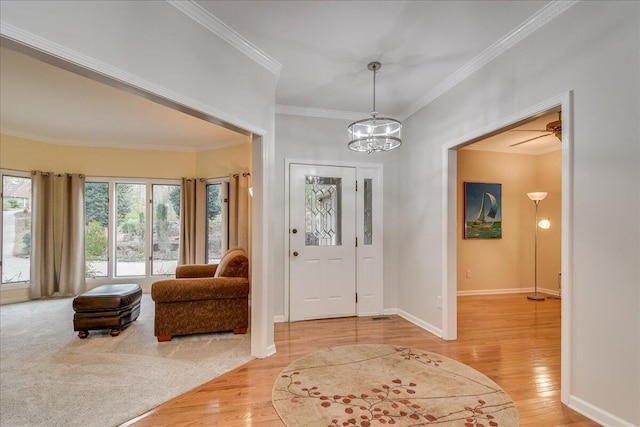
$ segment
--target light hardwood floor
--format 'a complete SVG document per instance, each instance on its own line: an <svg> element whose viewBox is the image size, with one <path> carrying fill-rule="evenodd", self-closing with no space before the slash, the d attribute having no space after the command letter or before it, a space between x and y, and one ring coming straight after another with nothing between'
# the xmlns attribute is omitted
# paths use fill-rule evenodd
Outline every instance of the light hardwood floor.
<svg viewBox="0 0 640 427"><path fill-rule="evenodd" d="M275 377L291 362L308 353L322 348L359 343L382 343L407 346L439 353L469 365L483 373L500 385L514 400L518 409L522 426L599 426L560 403L560 300L530 301L522 294L511 295L467 296L458 298L458 340L444 341L397 316L389 316L381 321L370 318L347 318L275 324L276 355L265 359L257 359L176 398L125 424L138 427L152 426L199 425L232 427L267 426L284 427L271 404L271 391Z"/></svg>

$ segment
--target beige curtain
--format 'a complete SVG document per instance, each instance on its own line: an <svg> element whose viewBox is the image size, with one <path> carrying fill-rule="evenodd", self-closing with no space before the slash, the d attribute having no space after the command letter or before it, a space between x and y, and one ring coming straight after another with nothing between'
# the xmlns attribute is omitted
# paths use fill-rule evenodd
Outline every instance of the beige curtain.
<svg viewBox="0 0 640 427"><path fill-rule="evenodd" d="M250 173L246 172L230 175L229 198L229 247L240 246L249 252L249 189L251 186L250 179Z"/></svg>
<svg viewBox="0 0 640 427"><path fill-rule="evenodd" d="M33 215L31 231L31 273L29 295L33 299L60 295L65 296L78 295L86 290L85 278L84 203L84 188L85 176L77 174L55 174L39 171L32 171L32 209Z"/></svg>
<svg viewBox="0 0 640 427"><path fill-rule="evenodd" d="M181 217L180 246L178 265L204 263L204 249L206 232L205 227L206 205L206 182L204 179L192 178L182 178Z"/></svg>

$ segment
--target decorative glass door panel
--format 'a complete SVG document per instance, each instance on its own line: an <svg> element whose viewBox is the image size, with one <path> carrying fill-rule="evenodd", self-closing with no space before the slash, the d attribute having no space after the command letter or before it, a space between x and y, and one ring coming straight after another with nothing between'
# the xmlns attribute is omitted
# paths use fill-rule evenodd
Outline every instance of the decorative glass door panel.
<svg viewBox="0 0 640 427"><path fill-rule="evenodd" d="M341 219L342 182L341 178L317 176L305 176L305 246L338 246L342 244Z"/></svg>

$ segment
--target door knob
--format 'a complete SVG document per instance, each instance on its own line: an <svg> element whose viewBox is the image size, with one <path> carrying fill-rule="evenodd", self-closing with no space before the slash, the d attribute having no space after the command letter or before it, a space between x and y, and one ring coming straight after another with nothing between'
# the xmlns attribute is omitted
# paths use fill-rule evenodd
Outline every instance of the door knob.
<svg viewBox="0 0 640 427"><path fill-rule="evenodd" d="M293 230L292 228L292 233L295 234L297 233L297 229L295 227Z"/></svg>
<svg viewBox="0 0 640 427"><path fill-rule="evenodd" d="M299 254L297 251L294 251L293 254L293 256L297 257Z"/></svg>

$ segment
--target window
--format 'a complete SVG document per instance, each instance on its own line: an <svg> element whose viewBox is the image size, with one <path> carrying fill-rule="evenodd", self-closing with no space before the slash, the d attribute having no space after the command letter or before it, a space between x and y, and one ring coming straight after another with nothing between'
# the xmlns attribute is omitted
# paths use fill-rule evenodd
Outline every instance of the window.
<svg viewBox="0 0 640 427"><path fill-rule="evenodd" d="M373 211L373 205L372 201L373 193L372 185L373 181L371 178L364 178L364 207L363 211L364 219L363 217L364 233L364 245L372 245L373 231L373 223L372 219Z"/></svg>
<svg viewBox="0 0 640 427"><path fill-rule="evenodd" d="M174 274L178 263L180 244L182 186L176 180L88 177L85 184L85 265L87 278L105 282L111 278L134 277L147 277ZM227 203L228 181L224 179L209 179L206 188L206 228L205 242L197 250L205 253L205 262L218 263L227 247Z"/></svg>
<svg viewBox="0 0 640 427"><path fill-rule="evenodd" d="M145 276L146 272L145 252L146 232L146 184L132 183L115 183L116 195L116 227L115 276Z"/></svg>
<svg viewBox="0 0 640 427"><path fill-rule="evenodd" d="M174 274L179 257L181 220L180 215L181 187L176 180L146 180L122 178L87 178L85 185L85 267L87 279L106 280L115 277L145 277ZM0 174L3 214L0 218L0 272L1 284L26 283L30 278L31 256L31 175L27 172L2 170ZM208 263L218 263L228 246L227 202L228 184L227 179L209 179L206 188L206 216L205 259Z"/></svg>
<svg viewBox="0 0 640 427"><path fill-rule="evenodd" d="M154 184L152 194L153 231L152 252L152 275L165 275L174 273L178 263L180 236L180 205L181 189L179 185L166 185Z"/></svg>
<svg viewBox="0 0 640 427"><path fill-rule="evenodd" d="M206 190L206 203L207 208L206 213L206 235L205 258L207 263L218 263L222 257L223 252L227 249L228 226L227 222L228 208L227 198L228 188L228 182L224 181L211 180L207 183Z"/></svg>
<svg viewBox="0 0 640 427"><path fill-rule="evenodd" d="M109 182L85 182L85 241L86 277L108 277L108 272L109 223Z"/></svg>
<svg viewBox="0 0 640 427"><path fill-rule="evenodd" d="M1 283L4 284L29 281L30 277L31 225L31 179L28 173L16 172L2 172L2 208L3 213L1 223L2 247L0 251L2 255L1 272Z"/></svg>

